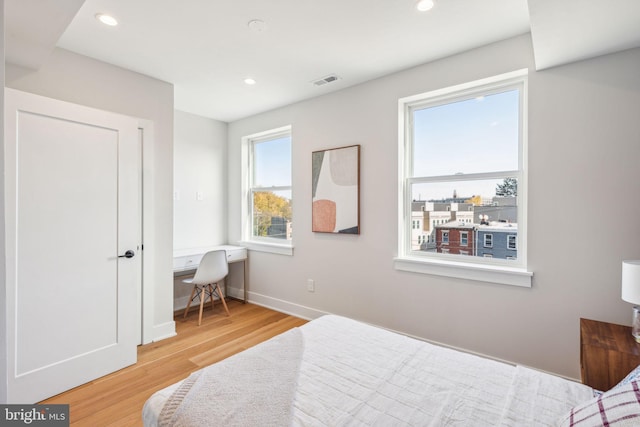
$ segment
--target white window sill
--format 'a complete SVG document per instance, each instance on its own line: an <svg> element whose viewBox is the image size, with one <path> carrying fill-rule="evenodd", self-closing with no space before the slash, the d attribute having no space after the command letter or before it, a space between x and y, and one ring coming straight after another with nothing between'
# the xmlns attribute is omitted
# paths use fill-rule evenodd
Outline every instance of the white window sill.
<svg viewBox="0 0 640 427"><path fill-rule="evenodd" d="M426 259L417 257L399 257L394 259L394 268L398 270L449 277L494 283L524 287L531 287L533 273L525 269L509 267L485 265Z"/></svg>
<svg viewBox="0 0 640 427"><path fill-rule="evenodd" d="M243 246L252 251L271 253L275 254L293 256L293 246L286 244L280 244L268 242L246 241L242 241L238 243Z"/></svg>

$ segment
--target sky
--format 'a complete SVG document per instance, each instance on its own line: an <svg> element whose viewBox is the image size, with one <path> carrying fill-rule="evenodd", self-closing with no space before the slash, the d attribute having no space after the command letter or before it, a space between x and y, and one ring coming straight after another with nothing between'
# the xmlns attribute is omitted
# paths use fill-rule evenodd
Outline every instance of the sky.
<svg viewBox="0 0 640 427"><path fill-rule="evenodd" d="M499 171L512 171L518 169L519 98L518 90L509 90L504 92L447 104L414 109L414 130L413 163L414 177L461 176L466 174ZM478 195L489 198L495 195L496 184L501 183L502 179L494 180L449 182L445 184L432 183L415 185L412 190L414 199L428 200L452 197L454 188L459 197Z"/></svg>
<svg viewBox="0 0 640 427"><path fill-rule="evenodd" d="M254 145L255 172L254 182L255 184L267 186L291 186L291 136L282 136L277 138L264 141ZM309 164L311 163L311 159L309 159Z"/></svg>

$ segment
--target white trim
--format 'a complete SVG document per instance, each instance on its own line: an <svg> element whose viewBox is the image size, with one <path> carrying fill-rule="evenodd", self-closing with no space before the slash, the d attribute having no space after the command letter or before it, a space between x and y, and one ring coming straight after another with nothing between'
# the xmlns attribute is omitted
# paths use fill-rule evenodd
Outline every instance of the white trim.
<svg viewBox="0 0 640 427"><path fill-rule="evenodd" d="M138 128L143 131L142 148L142 242L144 248L141 252L142 260L142 344L146 344L159 339L154 325L155 311L155 290L156 276L155 257L151 255L155 245L155 212L153 200L153 190L155 186L155 181L152 168L144 166L154 164L154 152L156 145L154 141L155 136L153 120L138 119ZM162 335L168 335L163 330ZM175 335L175 323L173 332Z"/></svg>
<svg viewBox="0 0 640 427"><path fill-rule="evenodd" d="M288 135L291 133L292 127L291 125L286 125L280 127L259 132L243 137L243 140L246 139L251 141L262 142Z"/></svg>
<svg viewBox="0 0 640 427"><path fill-rule="evenodd" d="M243 239L251 234L251 223L249 205L251 199L250 184L250 154L251 136L246 136L241 139L241 196L240 200L241 226L241 233L240 235Z"/></svg>
<svg viewBox="0 0 640 427"><path fill-rule="evenodd" d="M151 342L156 342L165 339L170 338L177 335L174 321L170 321L162 324L157 325L153 325L153 338Z"/></svg>
<svg viewBox="0 0 640 427"><path fill-rule="evenodd" d="M261 242L254 240L249 241L243 241L239 242L239 245L243 246L252 251L271 253L275 254L292 256L294 247L288 244L280 244L265 242Z"/></svg>
<svg viewBox="0 0 640 427"><path fill-rule="evenodd" d="M516 267L505 267L500 260L485 261L481 258L472 262L444 261L437 256L413 256L407 243L411 241L411 231L406 222L410 215L411 185L418 182L440 181L444 178L454 180L489 177L494 178L501 174L505 176L515 176L526 194L527 188L527 114L528 68L516 71L402 98L398 101L398 172L399 176L398 197L398 256L394 263L396 269L413 272L520 286L530 287L533 273L527 270L526 236L527 224L527 195L522 193L518 200L518 226L519 230L517 242L518 258L512 262ZM411 134L413 127L411 110L418 107L442 105L453 102L458 98L464 99L480 91L485 92L497 91L510 86L519 88L520 94L519 108L520 126L520 145L518 162L519 170L492 173L445 177L426 178L422 177L414 178L412 171L412 153ZM479 247L481 242L475 242Z"/></svg>
<svg viewBox="0 0 640 427"><path fill-rule="evenodd" d="M499 75L460 84L423 93L402 98L398 101L403 111L404 105L416 103L426 98L430 98L429 103L435 101L439 98L445 98L450 102L448 98L453 93L459 92L462 97L466 92L470 91L475 92L479 90L490 90L493 88L501 87L513 83L519 83L523 77L528 76L528 69L521 69L515 71L506 73Z"/></svg>
<svg viewBox="0 0 640 427"><path fill-rule="evenodd" d="M486 233L484 234L483 235L483 248L493 248L493 233Z"/></svg>
<svg viewBox="0 0 640 427"><path fill-rule="evenodd" d="M224 294L228 297L237 299L243 301L244 299L244 291L242 288L238 288L227 286L225 284L225 290L226 294ZM187 301L188 303L188 297L183 301L185 301L183 307L184 309L186 306Z"/></svg>
<svg viewBox="0 0 640 427"><path fill-rule="evenodd" d="M250 303L278 311L287 314L308 320L314 319L330 313L287 301L271 297L253 292L249 292L249 301Z"/></svg>
<svg viewBox="0 0 640 427"><path fill-rule="evenodd" d="M460 246L463 246L468 247L469 237L469 232L467 231L460 231ZM463 241L463 237L466 241L464 244ZM463 236L464 234L464 238Z"/></svg>
<svg viewBox="0 0 640 427"><path fill-rule="evenodd" d="M292 245L292 241L286 240L287 244L269 243L260 243L255 241L252 236L252 214L251 210L253 193L252 182L252 144L255 142L264 142L286 136L292 137L292 125L287 125L281 127L248 135L241 138L241 189L242 193L241 202L241 237L243 240L243 246L260 251L292 255L293 251ZM259 191L270 191L288 189L291 193L292 201L293 199L293 185L286 187L254 187ZM289 250L284 250L285 247L289 247Z"/></svg>
<svg viewBox="0 0 640 427"><path fill-rule="evenodd" d="M523 287L531 287L533 273L519 268L498 267L491 265L444 261L412 257L399 257L394 260L394 268L398 270L426 274L493 283L518 286Z"/></svg>

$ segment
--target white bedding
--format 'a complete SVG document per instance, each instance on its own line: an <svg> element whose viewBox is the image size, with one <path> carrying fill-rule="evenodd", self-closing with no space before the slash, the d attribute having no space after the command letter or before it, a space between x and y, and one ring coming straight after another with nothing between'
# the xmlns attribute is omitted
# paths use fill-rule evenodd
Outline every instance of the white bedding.
<svg viewBox="0 0 640 427"><path fill-rule="evenodd" d="M338 316L328 315L301 326L303 351L291 404L290 424L294 426L359 426L368 425L391 426L537 426L554 425L574 405L588 400L593 396L591 387L526 368L513 366L430 344ZM174 385L153 394L144 406L143 420L146 427L156 426L164 403L179 386ZM234 407L223 401L224 397L212 390L208 400L218 407ZM224 361L227 369L233 369L235 355ZM251 411L250 405L241 410ZM262 344L253 351L260 351Z"/></svg>

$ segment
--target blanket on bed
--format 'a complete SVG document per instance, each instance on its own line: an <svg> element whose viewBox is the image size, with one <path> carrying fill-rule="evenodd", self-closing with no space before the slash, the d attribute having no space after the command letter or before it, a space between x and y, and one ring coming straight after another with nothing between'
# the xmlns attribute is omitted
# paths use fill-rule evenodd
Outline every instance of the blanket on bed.
<svg viewBox="0 0 640 427"><path fill-rule="evenodd" d="M232 358L232 363L226 359L205 369L195 372L182 383L165 404L159 416L158 426L204 426L208 425L241 426L285 426L291 424L292 405L300 363L303 351L303 338L299 329L295 328L270 340L242 352Z"/></svg>
<svg viewBox="0 0 640 427"><path fill-rule="evenodd" d="M590 399L593 393L590 387L527 368L519 367L431 344L338 316L324 316L300 327L306 341L294 402L293 420L291 425L308 427L343 426L498 427L528 427L555 426L559 417L563 415L575 404Z"/></svg>
<svg viewBox="0 0 640 427"><path fill-rule="evenodd" d="M223 361L205 368L181 384L160 412L158 425L195 426L303 426L307 427L346 426L494 427L553 426L572 406L590 399L593 393L590 387L531 369L514 366L431 344L338 316L327 315ZM154 405L145 405L147 414ZM155 421L145 423L155 427Z"/></svg>

